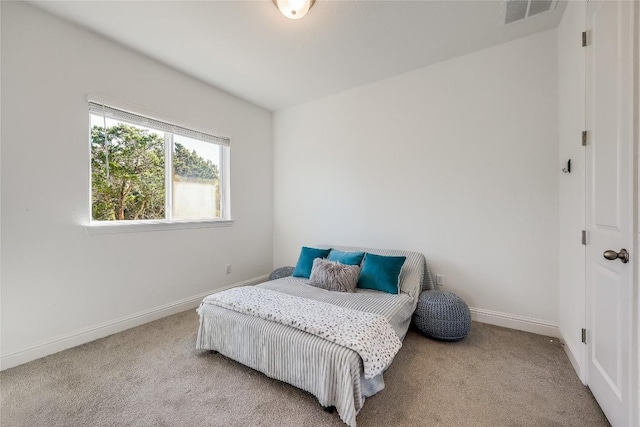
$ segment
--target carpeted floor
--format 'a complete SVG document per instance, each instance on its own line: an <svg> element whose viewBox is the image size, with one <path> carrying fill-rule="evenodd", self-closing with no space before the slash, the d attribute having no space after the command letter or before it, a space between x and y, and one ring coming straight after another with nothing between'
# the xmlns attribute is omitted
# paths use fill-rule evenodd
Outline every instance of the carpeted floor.
<svg viewBox="0 0 640 427"><path fill-rule="evenodd" d="M343 426L337 414L326 414L312 395L267 377L218 354L212 355L194 350L197 316L194 309L11 369L0 373L1 427L27 426ZM411 329L393 364L385 374L386 389L367 400L358 418L359 426L607 426L607 421L588 389L580 383L560 345L555 339L474 322L469 336L461 342L447 343L429 340Z"/></svg>

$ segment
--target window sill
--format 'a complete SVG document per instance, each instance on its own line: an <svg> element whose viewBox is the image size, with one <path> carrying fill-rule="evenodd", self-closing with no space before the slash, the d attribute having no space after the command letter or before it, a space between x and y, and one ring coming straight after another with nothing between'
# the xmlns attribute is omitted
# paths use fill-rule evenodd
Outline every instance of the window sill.
<svg viewBox="0 0 640 427"><path fill-rule="evenodd" d="M234 220L193 220L191 221L114 221L94 223L85 226L87 233L91 235L129 233L140 232L174 230L223 227L231 226Z"/></svg>

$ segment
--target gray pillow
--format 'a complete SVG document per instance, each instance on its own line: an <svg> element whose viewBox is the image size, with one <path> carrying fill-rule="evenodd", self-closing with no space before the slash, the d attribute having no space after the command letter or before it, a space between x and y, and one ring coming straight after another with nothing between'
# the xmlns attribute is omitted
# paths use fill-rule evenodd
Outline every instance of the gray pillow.
<svg viewBox="0 0 640 427"><path fill-rule="evenodd" d="M355 292L361 270L359 266L351 265L347 265L321 258L314 259L309 281L310 285L325 289L330 291L345 292Z"/></svg>

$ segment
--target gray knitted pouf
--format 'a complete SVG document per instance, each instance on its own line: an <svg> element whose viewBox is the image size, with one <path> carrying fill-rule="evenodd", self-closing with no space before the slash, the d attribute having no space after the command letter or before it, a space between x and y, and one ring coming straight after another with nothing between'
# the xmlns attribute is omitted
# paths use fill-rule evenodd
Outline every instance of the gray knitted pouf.
<svg viewBox="0 0 640 427"><path fill-rule="evenodd" d="M274 270L270 275L268 280L274 280L285 277L291 276L294 270L294 267L288 266L284 266L286 267L281 267Z"/></svg>
<svg viewBox="0 0 640 427"><path fill-rule="evenodd" d="M425 291L420 295L416 310L413 316L413 320L418 329L425 335L432 338L449 341L454 341L462 339L468 334L471 324L471 317L469 309L466 303L459 297L453 293L435 290Z"/></svg>

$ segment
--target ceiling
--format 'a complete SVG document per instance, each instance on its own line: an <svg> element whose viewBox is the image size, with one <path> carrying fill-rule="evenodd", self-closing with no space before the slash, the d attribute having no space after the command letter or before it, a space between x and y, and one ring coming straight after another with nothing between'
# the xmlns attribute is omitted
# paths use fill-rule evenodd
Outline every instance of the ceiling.
<svg viewBox="0 0 640 427"><path fill-rule="evenodd" d="M372 1L367 0L353 1L318 0L306 16L298 20L290 20L282 16L271 0L190 1L33 1L29 2L64 19L78 24L205 82L273 111L282 109L387 78L511 40L556 27L567 4L561 1L555 10L505 25L502 1L404 1L400 0Z"/></svg>

